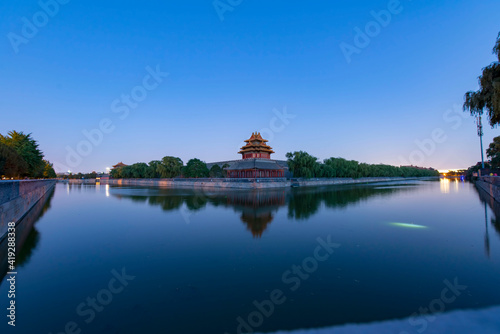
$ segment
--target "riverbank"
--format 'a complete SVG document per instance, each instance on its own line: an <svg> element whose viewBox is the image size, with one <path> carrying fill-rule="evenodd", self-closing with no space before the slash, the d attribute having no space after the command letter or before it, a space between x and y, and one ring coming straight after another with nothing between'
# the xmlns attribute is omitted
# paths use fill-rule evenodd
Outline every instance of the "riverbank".
<svg viewBox="0 0 500 334"><path fill-rule="evenodd" d="M357 179L347 178L315 179L296 179L274 178L259 179L249 178L238 179L224 178L216 178L184 179L180 178L176 179L117 179L101 180L90 179L80 180L74 179L67 181L60 180L60 182L68 182L72 184L98 184L96 183L123 186L141 186L171 188L188 188L233 189L257 189L276 188L299 187L313 187L333 185L356 184L383 182L418 180L427 180L438 179L438 177L416 177L412 178L392 177L375 177L371 178L361 178Z"/></svg>
<svg viewBox="0 0 500 334"><path fill-rule="evenodd" d="M476 186L487 192L495 201L500 202L500 177L490 176L482 176L484 177L479 177L475 182Z"/></svg>
<svg viewBox="0 0 500 334"><path fill-rule="evenodd" d="M5 237L8 227L8 222L14 222L17 224L28 212L47 192L53 188L56 182L55 180L23 180L19 181L15 180L10 180L6 181L0 181L0 241Z"/></svg>

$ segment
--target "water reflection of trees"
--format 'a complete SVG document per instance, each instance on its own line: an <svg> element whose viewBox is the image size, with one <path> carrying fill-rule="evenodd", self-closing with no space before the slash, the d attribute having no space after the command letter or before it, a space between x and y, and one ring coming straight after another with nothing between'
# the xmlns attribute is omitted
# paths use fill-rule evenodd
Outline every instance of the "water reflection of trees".
<svg viewBox="0 0 500 334"><path fill-rule="evenodd" d="M387 196L402 191L412 191L414 186L394 186L381 188L372 186L363 186L328 187L317 189L293 189L288 205L288 217L296 220L308 219L315 214L320 209L322 202L327 207L332 209L345 208L368 199L375 196Z"/></svg>
<svg viewBox="0 0 500 334"><path fill-rule="evenodd" d="M489 230L488 221L500 237L500 203L496 202L495 199L482 189L477 187L473 187L477 192L480 199L485 205L485 230L484 245L486 254L490 257L490 249ZM494 214L494 217L488 217L488 213L487 210L486 205L490 207Z"/></svg>
<svg viewBox="0 0 500 334"><path fill-rule="evenodd" d="M40 239L40 234L36 228L35 223L51 208L51 201L54 195L54 188L46 193L32 208L16 226L16 265L19 267L28 263L39 243ZM0 244L0 277L3 278L8 271L8 251L8 245L6 237Z"/></svg>
<svg viewBox="0 0 500 334"><path fill-rule="evenodd" d="M396 185L383 187L371 186L358 186L329 187L315 188L283 189L274 189L247 191L243 190L208 191L200 190L156 189L145 189L144 195L134 194L127 194L127 189L116 189L110 193L115 197L129 199L138 203L146 203L153 206L159 206L165 211L179 210L184 205L190 211L198 211L210 205L214 207L226 207L231 208L240 215L241 220L254 237L259 238L268 227L279 208L287 205L289 218L299 220L308 219L317 213L321 206L334 209L343 208L377 196L387 196L400 191L412 191L414 187L405 185L404 187Z"/></svg>
<svg viewBox="0 0 500 334"><path fill-rule="evenodd" d="M480 200L488 205L494 213L495 217L491 217L490 222L499 235L500 235L500 203L496 202L493 197L489 195L486 191L477 187L474 187L478 193Z"/></svg>

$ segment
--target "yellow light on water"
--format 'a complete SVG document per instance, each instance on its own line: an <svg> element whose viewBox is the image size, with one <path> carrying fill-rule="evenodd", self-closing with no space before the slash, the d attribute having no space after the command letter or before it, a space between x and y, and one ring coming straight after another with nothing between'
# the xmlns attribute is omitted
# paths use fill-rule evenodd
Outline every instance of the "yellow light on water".
<svg viewBox="0 0 500 334"><path fill-rule="evenodd" d="M450 193L450 180L445 178L441 179L440 180L440 189L441 193L446 194Z"/></svg>
<svg viewBox="0 0 500 334"><path fill-rule="evenodd" d="M420 229L424 229L428 228L427 226L410 223L393 222L389 223L389 224L394 226L408 228Z"/></svg>

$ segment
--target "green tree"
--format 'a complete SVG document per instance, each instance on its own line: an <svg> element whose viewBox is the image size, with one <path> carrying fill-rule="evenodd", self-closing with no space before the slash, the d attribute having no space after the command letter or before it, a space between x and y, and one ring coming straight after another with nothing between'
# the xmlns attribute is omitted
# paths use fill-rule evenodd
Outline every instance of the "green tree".
<svg viewBox="0 0 500 334"><path fill-rule="evenodd" d="M124 166L119 168L120 170L121 178L133 178L133 171L132 166L128 165L130 166Z"/></svg>
<svg viewBox="0 0 500 334"><path fill-rule="evenodd" d="M486 153L490 160L491 167L496 168L500 168L500 136L498 136L494 138L492 144L491 142L488 148L487 147Z"/></svg>
<svg viewBox="0 0 500 334"><path fill-rule="evenodd" d="M213 178L222 178L223 176L223 172L221 168L221 167L216 164L214 164L211 168L209 172L209 176Z"/></svg>
<svg viewBox="0 0 500 334"><path fill-rule="evenodd" d="M334 157L324 160L324 163L332 168L334 172L335 177L342 178L354 178L359 177L358 172L358 168L359 162L352 160L348 160L341 158L332 158Z"/></svg>
<svg viewBox="0 0 500 334"><path fill-rule="evenodd" d="M324 164L318 164L318 168L319 167L316 173L316 177L328 178L332 178L335 177L335 171L332 167L328 165L323 163Z"/></svg>
<svg viewBox="0 0 500 334"><path fill-rule="evenodd" d="M134 178L145 178L149 167L146 163L136 163L130 166L126 166L131 168L131 177Z"/></svg>
<svg viewBox="0 0 500 334"><path fill-rule="evenodd" d="M159 168L162 162L158 160L154 160L149 162L147 171L146 172L146 178L158 178L160 177Z"/></svg>
<svg viewBox="0 0 500 334"><path fill-rule="evenodd" d="M0 141L0 176L19 178L28 174L28 166L24 159L19 155L15 149L4 144Z"/></svg>
<svg viewBox="0 0 500 334"><path fill-rule="evenodd" d="M186 165L183 169L182 173L185 177L192 178L199 178L208 177L209 175L209 171L205 163L200 160L195 158L188 161Z"/></svg>
<svg viewBox="0 0 500 334"><path fill-rule="evenodd" d="M479 85L480 87L478 91L470 91L465 94L463 107L464 111L469 111L472 116L481 116L485 110L488 116L490 125L493 126L500 124L500 32L492 52L497 55L499 61L491 64L483 69L481 74L478 79Z"/></svg>
<svg viewBox="0 0 500 334"><path fill-rule="evenodd" d="M53 168L53 164L46 160L42 160L44 161L43 178L56 178L57 176Z"/></svg>
<svg viewBox="0 0 500 334"><path fill-rule="evenodd" d="M286 155L288 162L289 169L293 174L294 177L299 177L308 178L315 177L320 169L319 164L316 157L314 157L303 151L296 151L292 153L289 151Z"/></svg>
<svg viewBox="0 0 500 334"><path fill-rule="evenodd" d="M183 163L181 159L177 157L167 156L165 156L162 160L160 165L158 165L158 169L157 171L162 178L173 178L179 176L181 173L183 165Z"/></svg>
<svg viewBox="0 0 500 334"><path fill-rule="evenodd" d="M122 178L121 168L115 168L110 171L110 176L113 178L117 178L115 179Z"/></svg>
<svg viewBox="0 0 500 334"><path fill-rule="evenodd" d="M39 148L38 144L31 136L31 134L24 134L23 132L9 131L7 136L0 135L0 142L14 149L22 158L26 163L28 167L27 175L31 177L42 177L43 171L45 165L43 159L43 154Z"/></svg>

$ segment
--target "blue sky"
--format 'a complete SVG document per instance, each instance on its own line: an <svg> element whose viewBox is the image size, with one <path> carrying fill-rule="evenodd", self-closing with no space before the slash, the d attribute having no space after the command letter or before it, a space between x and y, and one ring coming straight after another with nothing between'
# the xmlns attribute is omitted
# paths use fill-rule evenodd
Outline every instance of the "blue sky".
<svg viewBox="0 0 500 334"><path fill-rule="evenodd" d="M15 130L33 133L48 159L56 164L57 170L100 171L120 161L127 163L146 162L168 155L180 157L184 162L195 157L208 161L238 159L238 149L253 131L261 131L276 152L273 158L284 159L287 151L304 150L319 158L340 157L371 163L403 164L408 162L440 169L468 167L481 159L474 119L460 112L464 92L477 89L477 78L482 68L495 60L491 50L500 28L498 1L401 1L389 19L376 27L372 11L379 13L395 6L394 1L284 2L221 0L217 4L231 9L219 14L212 1L110 1L102 2L64 1L55 8L54 0L40 1L1 2L0 82L2 94L0 101L0 133ZM355 47L356 29L365 30L368 26L371 37L347 60L340 46L348 44ZM499 132L491 129L485 120L485 148ZM136 97L128 107L122 98L127 95ZM28 29L26 22L38 25L36 34ZM83 131L94 133L93 143L86 138ZM149 72L165 72L156 79ZM45 6L52 15L39 14ZM106 131L95 134L101 123ZM71 157L70 151L76 152L79 158Z"/></svg>

